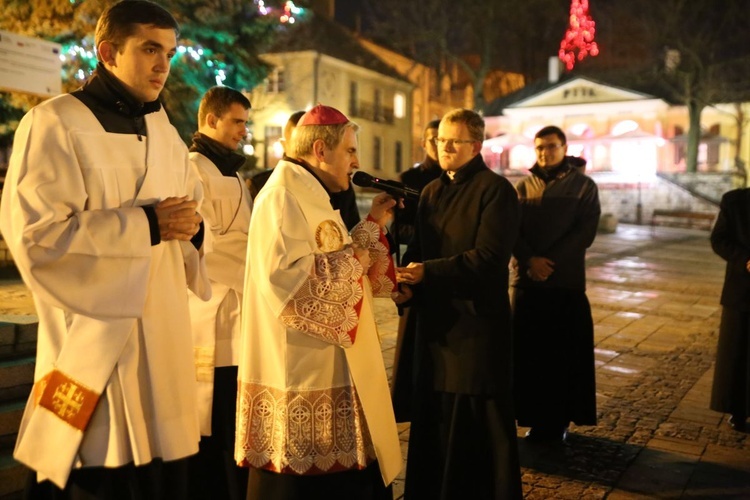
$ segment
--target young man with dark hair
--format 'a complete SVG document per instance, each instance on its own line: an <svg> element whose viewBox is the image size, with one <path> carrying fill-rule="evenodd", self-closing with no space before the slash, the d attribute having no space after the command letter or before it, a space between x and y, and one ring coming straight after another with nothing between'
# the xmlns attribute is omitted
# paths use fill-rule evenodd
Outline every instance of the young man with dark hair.
<svg viewBox="0 0 750 500"><path fill-rule="evenodd" d="M202 198L201 186L188 161L188 152L158 101L177 49L177 23L165 9L146 0L125 0L104 11L95 30L99 67L80 90L48 100L32 109L19 123L0 209L0 227L26 284L33 293L39 321L35 384L24 413L14 457L34 471L27 486L28 498L184 498L187 494L187 459L198 450L195 371L186 288L205 299L211 295L202 257L203 223L196 211Z"/></svg>
<svg viewBox="0 0 750 500"><path fill-rule="evenodd" d="M583 174L567 156L566 136L557 126L549 126L541 129L535 136L536 163L531 169L531 175L518 182L517 189L521 205L521 230L513 252L516 264L513 282L514 310L514 378L517 421L520 426L531 427L526 438L531 442L557 443L564 441L570 421L580 425L594 425L596 421L596 407L593 324L590 307L585 291L585 254L596 234L600 212L597 186L593 180Z"/></svg>
<svg viewBox="0 0 750 500"><path fill-rule="evenodd" d="M206 302L191 293L189 297L193 337L195 345L198 388L198 406L201 431L200 451L192 461L190 494L194 498L220 498L230 500L244 499L247 486L247 470L236 466L233 459L241 310L243 285L252 203L249 191L237 171L245 163L245 156L237 151L247 132L247 122L251 105L246 96L231 87L217 86L208 90L201 100L198 116L199 128L190 147L190 161L201 179L204 191L202 214L212 237L211 250L205 258L212 291L212 298Z"/></svg>

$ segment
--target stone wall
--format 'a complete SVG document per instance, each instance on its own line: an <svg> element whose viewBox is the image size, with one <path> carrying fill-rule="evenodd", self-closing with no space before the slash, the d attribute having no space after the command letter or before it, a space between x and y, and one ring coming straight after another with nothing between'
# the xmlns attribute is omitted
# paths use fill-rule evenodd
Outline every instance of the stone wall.
<svg viewBox="0 0 750 500"><path fill-rule="evenodd" d="M697 174L703 177L703 185L711 187L700 192L694 192L689 189L690 184L677 184L661 177L655 177L646 182L617 182L605 173L600 174L594 173L590 176L596 181L599 188L602 213L612 213L620 222L650 224L654 210L678 210L718 214L718 203L723 193L731 189L731 177L724 175ZM701 184L701 179L692 179L695 185Z"/></svg>

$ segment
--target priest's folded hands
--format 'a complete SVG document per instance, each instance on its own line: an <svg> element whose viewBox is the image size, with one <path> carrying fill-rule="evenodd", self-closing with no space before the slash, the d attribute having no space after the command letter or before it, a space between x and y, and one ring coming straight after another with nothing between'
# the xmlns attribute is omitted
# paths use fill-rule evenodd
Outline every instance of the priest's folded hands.
<svg viewBox="0 0 750 500"><path fill-rule="evenodd" d="M163 200L156 205L155 209L158 220L161 240L166 241L175 239L177 240L190 241L193 236L198 232L202 218L197 212L197 202L193 200L188 200L186 195L182 197L170 197Z"/></svg>

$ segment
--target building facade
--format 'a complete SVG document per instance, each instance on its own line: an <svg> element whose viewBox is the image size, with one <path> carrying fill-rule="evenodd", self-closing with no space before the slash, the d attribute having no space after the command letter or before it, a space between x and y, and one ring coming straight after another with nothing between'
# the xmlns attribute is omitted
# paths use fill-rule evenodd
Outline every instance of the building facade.
<svg viewBox="0 0 750 500"><path fill-rule="evenodd" d="M498 172L527 169L534 164L533 136L544 125L558 125L568 136L569 154L587 159L587 171L609 174L609 178L626 182L636 182L651 179L658 173L679 173L685 171L686 133L690 122L686 106L674 105L659 97L615 86L584 77L576 77L560 82L547 82L491 103L486 110L488 139L482 149L487 162ZM710 173L733 173L738 160L747 165L750 158L750 124L740 125L743 116L748 117L750 103L722 104L705 108L701 117L702 138L699 148L698 171Z"/></svg>
<svg viewBox="0 0 750 500"><path fill-rule="evenodd" d="M298 110L307 110L319 103L338 108L359 125L359 156L361 168L376 176L392 177L410 166L412 145L411 130L411 85L405 81L313 50L265 54L261 58L274 68L264 83L251 92L252 112L252 131L258 165L262 168L272 168L283 155L282 131L289 115Z"/></svg>

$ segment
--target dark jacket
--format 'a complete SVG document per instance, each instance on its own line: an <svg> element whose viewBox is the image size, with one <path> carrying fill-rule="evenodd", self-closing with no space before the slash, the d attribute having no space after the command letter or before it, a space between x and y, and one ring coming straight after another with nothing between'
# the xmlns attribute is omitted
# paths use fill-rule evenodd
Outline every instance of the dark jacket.
<svg viewBox="0 0 750 500"><path fill-rule="evenodd" d="M750 309L750 273L746 268L746 264L750 257L750 189L744 188L735 190L725 193L721 200L720 211L716 222L711 234L711 244L714 252L726 261L725 278L721 298L722 306L745 310Z"/></svg>
<svg viewBox="0 0 750 500"><path fill-rule="evenodd" d="M407 186L421 192L429 183L441 176L442 170L438 163L427 156L424 161L416 166L402 173L400 177L400 181ZM404 201L404 208L399 211L398 216L398 233L399 243L408 245L411 241L414 235L418 201L406 198Z"/></svg>
<svg viewBox="0 0 750 500"><path fill-rule="evenodd" d="M516 186L521 206L521 223L519 235L513 251L516 262L514 269L513 286L525 288L561 288L585 290L585 252L595 239L600 213L600 207L597 187L593 180L574 168L567 161L549 173L537 165L531 168L531 175L521 180ZM527 275L528 261L531 256L545 257L555 262L554 271L547 281L539 282L531 280Z"/></svg>
<svg viewBox="0 0 750 500"><path fill-rule="evenodd" d="M423 283L416 288L414 306L418 313L415 367L417 385L439 391L469 394L493 394L509 392L511 350L510 311L508 292L508 264L518 229L518 200L511 183L487 168L479 154L478 155L457 172L453 181L444 173L423 190L418 207L416 234L404 257L404 262L423 262L425 271Z"/></svg>

